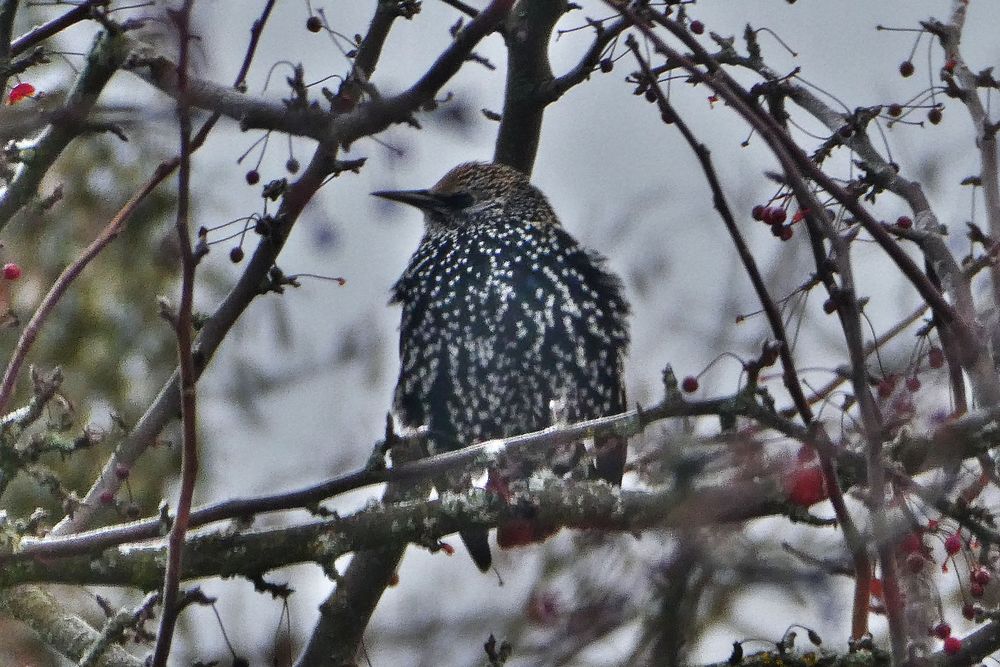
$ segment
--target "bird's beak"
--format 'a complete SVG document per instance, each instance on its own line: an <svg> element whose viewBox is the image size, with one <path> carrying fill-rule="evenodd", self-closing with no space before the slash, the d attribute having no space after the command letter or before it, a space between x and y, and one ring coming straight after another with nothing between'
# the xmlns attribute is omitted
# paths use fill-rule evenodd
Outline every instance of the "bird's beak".
<svg viewBox="0 0 1000 667"><path fill-rule="evenodd" d="M441 202L438 196L426 189L418 190L380 191L370 193L374 196L410 205L422 210L426 210L440 207Z"/></svg>

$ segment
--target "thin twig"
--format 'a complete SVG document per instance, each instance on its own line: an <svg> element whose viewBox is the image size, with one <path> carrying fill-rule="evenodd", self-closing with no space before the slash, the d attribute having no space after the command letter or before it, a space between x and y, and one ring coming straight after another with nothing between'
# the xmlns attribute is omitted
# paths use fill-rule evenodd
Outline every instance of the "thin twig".
<svg viewBox="0 0 1000 667"><path fill-rule="evenodd" d="M992 121L979 95L976 74L970 69L961 52L961 39L969 3L964 0L953 0L950 20L947 24L932 19L922 24L938 37L944 51L944 56L950 67L946 72L946 82L957 89L957 97L966 106L975 132L975 145L979 148L980 160L980 178L990 234L995 238L1000 238L1000 168L998 160L996 135L998 128ZM993 307L1000 307L1000 271L992 270L990 274L993 294Z"/></svg>
<svg viewBox="0 0 1000 667"><path fill-rule="evenodd" d="M0 413L6 407L13 393L15 383L27 354L55 306L73 282L93 259L109 244L119 236L125 225L136 209L170 172L165 165L160 165L153 177L146 182L111 219L98 235L71 264L64 269L49 290L22 331L0 382Z"/></svg>
<svg viewBox="0 0 1000 667"><path fill-rule="evenodd" d="M784 383L803 422L813 430L816 436L813 441L819 456L826 486L835 513L855 562L855 573L859 588L866 590L870 568L865 542L846 507L834 460L834 454L821 425L815 424L811 407L804 394L780 313L769 293L753 256L735 222L706 146L700 142L669 102L651 71L650 66L640 52L635 38L629 35L626 42L655 93L662 114L672 119L685 140L696 154L713 194L713 202L723 220L766 315L772 331L780 346L778 351L783 370ZM858 592L855 596L855 611L852 617L852 637L861 637L867 630L868 595Z"/></svg>
<svg viewBox="0 0 1000 667"><path fill-rule="evenodd" d="M197 261L191 240L189 219L190 183L191 116L186 97L188 58L190 43L190 16L194 0L185 0L181 8L172 14L178 32L179 48L177 77L180 94L177 107L180 147L180 162L178 168L178 199L175 226L180 249L181 271L181 298L175 321L180 377L182 438L181 484L175 517L169 534L167 556L162 594L162 612L152 659L152 667L166 667L179 610L177 600L183 564L182 557L198 469L198 454L196 408L196 385L197 377L193 357L193 323L192 319L194 284Z"/></svg>
<svg viewBox="0 0 1000 667"><path fill-rule="evenodd" d="M109 4L109 0L85 0L64 14L44 24L36 26L20 37L12 41L10 47L10 55L15 56L77 23L92 17L95 8Z"/></svg>
<svg viewBox="0 0 1000 667"><path fill-rule="evenodd" d="M596 34L591 45L578 62L571 70L545 84L539 93L551 102L556 100L573 87L587 80L599 63L602 55L609 44L631 25L626 19L619 19L607 26L599 24L595 27Z"/></svg>
<svg viewBox="0 0 1000 667"><path fill-rule="evenodd" d="M121 466L130 467L149 444L153 441L167 419L173 418L180 406L172 403L178 398L177 379L176 375L163 387L151 406L105 464L99 476L88 491L82 504L78 506L72 517L67 516L54 527L50 534L59 535L77 530L89 520L100 505L99 499L104 493L115 494L123 482L115 471ZM238 89L243 85L259 43L259 40L276 0L269 0L252 26L250 40L241 66L234 80L233 87ZM179 164L181 158L177 156L160 164L142 189L150 191L172 174ZM220 113L213 113L205 122L192 140L190 148L192 153L201 147L221 117ZM141 200L134 198L122 210L130 209L124 219L129 218ZM198 348L204 350L204 342Z"/></svg>

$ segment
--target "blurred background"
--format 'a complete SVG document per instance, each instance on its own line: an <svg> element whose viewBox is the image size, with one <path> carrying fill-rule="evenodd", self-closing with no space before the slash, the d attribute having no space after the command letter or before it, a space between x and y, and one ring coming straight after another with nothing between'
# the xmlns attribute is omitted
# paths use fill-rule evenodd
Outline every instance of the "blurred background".
<svg viewBox="0 0 1000 667"><path fill-rule="evenodd" d="M199 406L203 459L196 504L305 486L364 465L382 431L396 377L398 309L387 306L389 288L401 273L422 232L420 214L370 197L373 190L428 187L458 162L491 159L497 124L481 112L502 110L505 60L501 39L494 34L477 49L497 70L470 61L446 88L451 97L434 112L420 115L422 131L401 125L351 146L347 156L368 158L362 171L334 178L308 207L278 262L283 271L343 277L347 284L305 279L301 288L259 299L238 324L202 380ZM723 661L736 638L779 637L788 624L803 623L840 647L849 633L850 581L805 578L794 586L775 586L774 573L790 567L777 544L786 540L820 553L843 550L838 533L774 519L709 534L621 536L605 540L565 531L543 544L495 554L498 576L480 574L468 558L410 548L397 586L387 591L370 627L366 650L372 665L477 664L489 633L515 644L515 664L619 664L628 658L665 614L658 606L681 564L671 559L679 539L702 543L689 620L696 628L687 655L692 662ZM627 372L630 402L647 405L661 399L661 370L671 363L679 376L699 373L724 351L752 358L768 335L765 320L748 316L759 309L693 155L679 135L624 79L636 66L624 56L610 73L597 73L548 109L533 178L573 235L604 254L623 279L633 307L633 345ZM41 366L63 365L80 423L96 423L110 435L106 444L71 461L66 482L84 491L114 440L115 420L133 423L174 367L173 339L157 318L156 294L177 295L171 185L159 193L65 298L31 358ZM897 66L910 57L916 33L876 31L876 25L912 28L928 17L946 18L952 3L940 0L810 2L699 0L686 10L714 33L741 36L746 23L775 32L758 34L766 61L779 73L797 69L837 109L906 101L937 79L942 53L925 35L913 56L917 74L902 79ZM44 214L14 220L3 237L5 262L17 258L28 273L14 294L16 309L25 320L68 257L75 256L159 161L176 151L171 101L128 73L118 73L104 102L140 105L141 116L126 145L111 137L74 142L51 178L65 185L64 201ZM704 88L673 81L671 101L712 153L731 203L775 296L787 295L810 278L808 246L798 236L783 244L749 215L753 204L766 203L777 188L763 175L777 164L747 127ZM332 585L315 566L302 566L268 574L296 589L289 601L290 633L282 619L283 606L243 581L204 581L237 653L255 664L287 664L305 640ZM946 99L942 123L886 127L884 141L905 174L922 182L958 256L967 252L964 223L977 218L970 191L958 181L979 171L970 118L955 100ZM240 132L235 121L223 120L193 163L193 225L209 227L263 210L259 190L244 181L262 153L259 145L238 165L237 160L263 133ZM347 72L343 39L306 31L309 6L299 1L278 3L247 81L250 94L281 98L293 63L303 63L307 83ZM426 0L412 21L397 21L372 81L384 95L401 90L418 78L447 44L458 13L444 2ZM228 85L236 73L262 0L197 2L197 75ZM879 334L920 304L874 245L854 245L859 292L871 298L867 312ZM795 360L822 384L846 357L816 295L787 303L801 327ZM176 664L228 658L212 608L189 608L182 617ZM143 516L177 491L166 472L176 470L175 448L163 446L146 455L134 471L131 492ZM972 1L963 52L973 71L1000 63L1000 6ZM550 57L557 76L574 66L593 38L584 18L612 15L604 4L587 0L561 20ZM31 76L39 91L64 89L94 33L88 23L60 36L67 55ZM221 243L202 261L198 307L210 312L239 273ZM307 163L315 142L272 134L259 166L262 182L285 176L290 156ZM375 2L311 0L335 30L347 36L365 32ZM724 358L701 377L702 395L729 394L739 387L740 364ZM8 507L21 512L50 501L26 479L4 499ZM794 109L802 144L811 149L829 132ZM380 493L375 488L337 499L330 507L346 512ZM25 8L17 33L63 8ZM886 195L874 207L885 220L910 212ZM910 354L915 342L906 337L882 356L886 364ZM136 596L108 588L94 591L120 605ZM839 154L832 172L850 175L850 156ZM257 526L302 519L304 515L259 518ZM100 611L84 592L80 604L96 620ZM18 332L7 330L0 343L12 348ZM138 14L162 16L158 2Z"/></svg>

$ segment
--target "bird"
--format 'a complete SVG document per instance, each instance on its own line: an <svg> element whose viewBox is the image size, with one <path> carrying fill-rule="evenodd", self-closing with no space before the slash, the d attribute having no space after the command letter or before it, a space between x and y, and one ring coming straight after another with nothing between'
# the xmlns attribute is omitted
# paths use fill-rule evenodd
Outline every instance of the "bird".
<svg viewBox="0 0 1000 667"><path fill-rule="evenodd" d="M498 163L470 162L457 165L429 189L380 191L374 196L416 207L424 214L423 235L403 274L391 289L390 304L402 305L399 333L400 369L392 409L405 426L427 426L429 453L449 451L482 441L536 431L554 424L617 414L625 410L624 364L629 344L629 306L621 279L607 269L604 257L578 243L562 226L546 196L518 169ZM586 467L589 475L620 486L626 459L625 439L611 436L597 443ZM493 563L486 529L466 529L459 533L477 567L485 573ZM469 489L471 476L467 470L463 477L434 482L439 491Z"/></svg>

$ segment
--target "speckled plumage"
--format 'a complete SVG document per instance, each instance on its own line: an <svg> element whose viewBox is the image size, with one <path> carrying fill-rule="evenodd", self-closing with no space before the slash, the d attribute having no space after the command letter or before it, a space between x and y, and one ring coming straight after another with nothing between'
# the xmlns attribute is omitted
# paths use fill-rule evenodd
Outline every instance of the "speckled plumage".
<svg viewBox="0 0 1000 667"><path fill-rule="evenodd" d="M627 320L629 309L619 280L605 269L603 259L579 245L560 225L546 198L519 172L503 165L471 163L457 166L428 191L376 193L420 207L425 213L425 235L392 293L392 303L401 304L400 348L401 368L394 401L398 415L406 425L428 425L431 451L449 450L487 439L534 431L553 424L555 405L561 418L571 421L618 413L624 410L623 361L629 342ZM613 483L620 482L624 460L624 443L617 444L615 452L596 463L599 474Z"/></svg>

